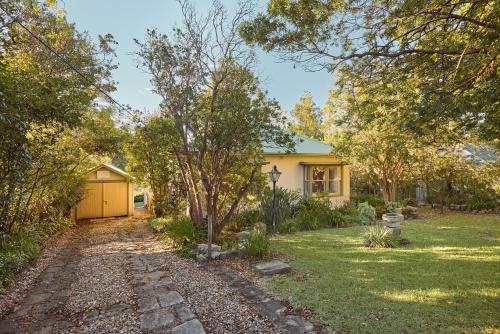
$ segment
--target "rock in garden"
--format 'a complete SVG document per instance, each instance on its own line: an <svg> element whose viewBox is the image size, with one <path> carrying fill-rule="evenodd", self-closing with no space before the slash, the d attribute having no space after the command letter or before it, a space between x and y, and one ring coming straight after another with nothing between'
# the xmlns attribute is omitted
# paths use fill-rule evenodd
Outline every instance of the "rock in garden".
<svg viewBox="0 0 500 334"><path fill-rule="evenodd" d="M287 264L281 261L277 260L272 260L274 261L259 263L254 266L254 270L264 275L270 275L289 272L292 268Z"/></svg>
<svg viewBox="0 0 500 334"><path fill-rule="evenodd" d="M201 323L198 319L194 319L173 328L172 330L172 334L205 334L205 332Z"/></svg>
<svg viewBox="0 0 500 334"><path fill-rule="evenodd" d="M208 244L198 244L197 248L198 252L199 253L203 254L207 254L208 252ZM221 247L219 245L213 244L212 245L212 252L216 252L215 251L219 252L221 251Z"/></svg>

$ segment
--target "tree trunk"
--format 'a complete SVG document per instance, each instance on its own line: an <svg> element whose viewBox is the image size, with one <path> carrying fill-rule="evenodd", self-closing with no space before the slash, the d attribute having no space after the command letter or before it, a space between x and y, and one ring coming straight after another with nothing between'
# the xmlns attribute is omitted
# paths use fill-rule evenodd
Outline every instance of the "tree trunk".
<svg viewBox="0 0 500 334"><path fill-rule="evenodd" d="M394 202L396 198L396 183L395 181L387 180L383 180L383 185L382 189L384 201L386 204L390 202Z"/></svg>

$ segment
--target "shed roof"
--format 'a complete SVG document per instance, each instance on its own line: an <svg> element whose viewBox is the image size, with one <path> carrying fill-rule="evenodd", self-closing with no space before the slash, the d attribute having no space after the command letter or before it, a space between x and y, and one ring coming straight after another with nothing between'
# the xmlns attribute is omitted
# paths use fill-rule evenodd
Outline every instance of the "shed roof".
<svg viewBox="0 0 500 334"><path fill-rule="evenodd" d="M130 179L135 180L135 178L131 176L131 175L119 168L110 164L106 163L98 166L89 171L87 174L97 170L104 167L128 179Z"/></svg>
<svg viewBox="0 0 500 334"><path fill-rule="evenodd" d="M293 140L295 143L295 151L289 153L291 154L330 154L333 148L332 146L318 140L306 137L296 134L293 135ZM283 154L288 153L281 147L280 147L274 143L263 142L263 154Z"/></svg>

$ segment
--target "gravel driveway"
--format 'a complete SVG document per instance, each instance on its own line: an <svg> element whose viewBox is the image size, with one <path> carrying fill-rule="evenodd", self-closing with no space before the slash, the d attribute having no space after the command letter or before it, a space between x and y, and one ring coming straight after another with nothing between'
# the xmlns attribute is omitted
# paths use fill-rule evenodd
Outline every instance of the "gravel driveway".
<svg viewBox="0 0 500 334"><path fill-rule="evenodd" d="M192 260L180 258L164 247L163 243L155 239L144 218L140 216L79 225L58 238L57 242L47 249L43 257L0 298L0 311L7 315L0 322L0 333L171 333L175 334L220 333L278 333L273 324L263 317L220 277L205 270Z"/></svg>

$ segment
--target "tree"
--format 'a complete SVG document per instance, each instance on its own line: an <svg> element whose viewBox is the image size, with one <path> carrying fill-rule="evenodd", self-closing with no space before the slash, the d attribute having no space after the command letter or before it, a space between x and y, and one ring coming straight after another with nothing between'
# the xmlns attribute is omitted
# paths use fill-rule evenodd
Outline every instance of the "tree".
<svg viewBox="0 0 500 334"><path fill-rule="evenodd" d="M97 47L85 36L76 31L73 25L67 23L63 12L57 10L52 2L45 4L27 0L23 1L2 1L0 15L2 24L0 41L0 106L0 226L0 233L10 233L13 227L20 228L27 224L56 219L69 212L69 208L78 200L77 186L81 178L80 174L91 158L108 153L107 149L116 144L117 138L111 130L115 126L110 118L112 112L96 108L95 101L100 95L96 87L108 92L114 88L110 76L113 65L112 36L101 37L101 46ZM54 51L65 56L66 61L79 70L80 74L71 69L55 55Z"/></svg>
<svg viewBox="0 0 500 334"><path fill-rule="evenodd" d="M310 70L326 69L332 72L342 70L353 72L375 82L411 81L421 98L407 101L406 122L411 123L417 132L432 132L435 126L448 121L456 122L464 133L477 133L485 140L500 144L500 116L498 112L500 83L497 74L500 27L500 8L497 0L473 0L459 1L437 0L424 1L416 0L393 1L355 0L346 1L270 0L266 12L243 24L239 31L248 43L261 45L266 51L276 51L282 58L302 64Z"/></svg>
<svg viewBox="0 0 500 334"><path fill-rule="evenodd" d="M269 100L258 87L258 82L251 72L254 56L245 46L238 34L238 26L250 14L253 7L253 3L242 3L231 17L219 2L215 2L205 16L200 16L187 1L180 1L183 19L179 27L175 28L170 36L160 34L154 30L148 30L145 42L138 42L140 65L151 74L154 91L162 97L161 116L171 121L178 141L174 142L170 151L176 158L186 192L191 218L195 225L203 226L205 213L212 226L208 235L220 233L236 210L241 200L260 177L260 170L264 160L262 154L261 141L275 142L284 146L291 145L291 139L279 127L284 121L276 102Z"/></svg>
<svg viewBox="0 0 500 334"><path fill-rule="evenodd" d="M185 189L175 155L172 153L173 143L178 142L178 138L175 138L175 131L170 119L158 117L153 117L147 120L145 124L137 126L133 136L131 137L127 146L128 168L132 174L145 184L149 186L153 193L153 206L156 217L161 217L166 215L175 216L179 215L185 204L182 199L185 197Z"/></svg>
<svg viewBox="0 0 500 334"><path fill-rule="evenodd" d="M311 94L309 92L305 92L301 98L299 103L295 104L292 114L294 121L290 127L292 131L310 138L313 138L319 140L323 140L323 134L321 130L322 116L320 108L313 102Z"/></svg>
<svg viewBox="0 0 500 334"><path fill-rule="evenodd" d="M396 200L396 193L397 185L401 178L411 171L411 164L415 158L415 154L424 139L417 139L412 132L402 130L401 121L398 116L405 107L405 101L410 97L404 93L413 91L401 84L375 85L367 85L356 84L349 80L345 80L336 90L332 90L324 110L329 113L325 115L331 125L326 132L326 140L332 144L335 153L345 158L358 173L374 176L380 186L386 203Z"/></svg>

